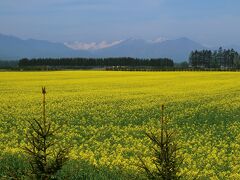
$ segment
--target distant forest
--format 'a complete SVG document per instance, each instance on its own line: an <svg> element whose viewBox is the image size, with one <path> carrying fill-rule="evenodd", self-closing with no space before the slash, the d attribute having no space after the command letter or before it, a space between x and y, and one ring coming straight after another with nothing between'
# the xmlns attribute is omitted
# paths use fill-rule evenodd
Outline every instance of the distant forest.
<svg viewBox="0 0 240 180"><path fill-rule="evenodd" d="M230 69L232 68L239 69L240 67L240 54L234 50L233 49L229 49L227 50L220 47L218 51L205 50L199 51L192 51L189 58L189 63L190 67L203 68L226 68Z"/></svg>
<svg viewBox="0 0 240 180"><path fill-rule="evenodd" d="M62 58L56 59L50 58L46 58L30 59L24 58L19 61L19 67L32 66L49 66L58 67L58 66L62 67L64 66L69 67L73 67L80 66L78 67L85 66L99 67L118 66L128 66L132 67L141 66L162 67L161 68L167 67L171 67L175 66L173 60L167 58L151 59L147 59L127 58L97 58L99 59L91 58Z"/></svg>
<svg viewBox="0 0 240 180"><path fill-rule="evenodd" d="M224 49L220 47L219 49L214 51L209 50L191 51L188 61L180 63L176 63L171 59L167 58L147 59L143 59L127 57L111 58L35 58L31 59L25 58L18 61L0 61L0 69L17 70L50 70L73 69L88 69L123 70L186 70L207 70L205 71L212 70L216 71L223 70L229 70L231 71L240 70L240 54L236 51L232 49Z"/></svg>

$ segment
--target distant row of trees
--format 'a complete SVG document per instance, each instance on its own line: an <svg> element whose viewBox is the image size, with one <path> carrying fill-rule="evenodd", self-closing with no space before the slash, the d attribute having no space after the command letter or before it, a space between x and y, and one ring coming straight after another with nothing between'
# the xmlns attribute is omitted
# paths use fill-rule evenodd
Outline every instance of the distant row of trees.
<svg viewBox="0 0 240 180"><path fill-rule="evenodd" d="M234 50L232 49L227 49L227 50L220 47L219 50L215 51L207 50L196 51L192 51L189 58L189 64L191 67L206 68L240 68L240 54Z"/></svg>
<svg viewBox="0 0 240 180"><path fill-rule="evenodd" d="M224 49L220 47L219 50L214 51L208 50L192 51L189 57L189 61L180 63L174 63L172 59L165 58L149 59L143 59L127 57L111 58L47 58L35 58L31 59L25 58L18 61L0 61L0 69L23 70L49 70L74 69L91 69L96 68L108 70L240 70L240 54L232 49Z"/></svg>
<svg viewBox="0 0 240 180"><path fill-rule="evenodd" d="M171 67L175 66L173 60L167 58L151 59L143 59L131 58L128 57L124 58L96 58L98 59L92 58L58 58L60 59L47 58L29 59L25 58L20 60L19 62L19 66L21 67L28 66L65 66L69 67L80 66L92 66L96 67L117 66L145 66L162 67L162 68L167 67Z"/></svg>

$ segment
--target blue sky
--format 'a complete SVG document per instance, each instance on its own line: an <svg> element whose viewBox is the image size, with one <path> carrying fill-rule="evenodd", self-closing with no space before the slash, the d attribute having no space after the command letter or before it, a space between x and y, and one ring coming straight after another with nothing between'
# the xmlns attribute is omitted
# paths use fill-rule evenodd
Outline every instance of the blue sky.
<svg viewBox="0 0 240 180"><path fill-rule="evenodd" d="M23 38L27 38L44 39L57 42L76 41L91 42L96 41L98 42L103 40L112 41L134 37L146 39L154 39L160 37L171 39L182 37L187 37L206 45L216 46L221 45L240 44L240 0L0 0L0 33L14 35Z"/></svg>

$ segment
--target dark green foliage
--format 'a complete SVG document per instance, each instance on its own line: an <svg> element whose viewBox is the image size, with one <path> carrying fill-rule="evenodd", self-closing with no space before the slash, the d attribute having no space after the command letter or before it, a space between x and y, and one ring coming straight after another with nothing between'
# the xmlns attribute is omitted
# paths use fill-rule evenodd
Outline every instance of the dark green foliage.
<svg viewBox="0 0 240 180"><path fill-rule="evenodd" d="M56 174L63 166L68 159L69 147L63 148L56 138L55 136L59 128L54 128L52 122L46 119L46 103L45 101L46 89L42 87L43 101L43 116L40 121L34 120L31 122L29 122L30 126L26 136L27 145L23 147L29 158L30 163L32 168L32 174L34 174L37 179L42 179L46 180L49 179L53 179Z"/></svg>
<svg viewBox="0 0 240 180"><path fill-rule="evenodd" d="M229 50L224 50L220 47L218 51L215 51L213 52L209 50L195 51L191 52L189 59L189 63L192 67L203 68L240 68L240 55L235 51L233 49Z"/></svg>
<svg viewBox="0 0 240 180"><path fill-rule="evenodd" d="M164 117L164 105L162 105L162 108L161 127L160 133L161 134L157 135L153 133L146 133L147 137L150 139L153 144L152 151L153 149L154 156L152 162L153 167L154 165L154 169L149 168L142 158L139 158L141 163L140 168L144 169L148 178L151 179L167 180L171 180L180 179L180 178L177 173L179 172L179 166L181 162L178 156L178 154L179 148L174 136L175 134L173 131L168 129L166 120Z"/></svg>
<svg viewBox="0 0 240 180"><path fill-rule="evenodd" d="M126 57L126 58L122 57L120 58L101 58L103 59L97 58L66 58L54 59L50 58L40 59L42 58L36 59L32 59L30 60L26 58L19 61L19 66L21 67L34 66L47 66L60 67L58 66L69 67L79 66L84 67L84 66L101 67L122 66L134 67L135 66L139 66L166 67L173 67L174 63L173 64L173 60L165 58L153 59L138 59Z"/></svg>
<svg viewBox="0 0 240 180"><path fill-rule="evenodd" d="M80 179L99 180L112 180L112 179L116 180L120 180L143 179L143 177L139 175L132 172L129 172L125 170L116 167L116 168L103 167L97 167L93 165L86 161L80 160L69 160L59 173L57 174L57 178L61 180L73 180Z"/></svg>
<svg viewBox="0 0 240 180"><path fill-rule="evenodd" d="M13 179L17 180L24 179L32 179L26 175L29 173L29 165L26 161L25 157L21 154L19 153L11 154L7 153L3 153L0 157L0 179Z"/></svg>

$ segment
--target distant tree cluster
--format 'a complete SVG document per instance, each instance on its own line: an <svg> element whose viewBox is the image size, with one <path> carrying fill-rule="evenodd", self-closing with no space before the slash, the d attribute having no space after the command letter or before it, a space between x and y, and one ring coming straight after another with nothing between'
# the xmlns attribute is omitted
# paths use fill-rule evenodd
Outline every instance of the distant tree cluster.
<svg viewBox="0 0 240 180"><path fill-rule="evenodd" d="M232 49L231 50L229 49L227 50L220 47L218 51L205 50L199 51L192 51L189 58L189 62L190 66L194 67L205 68L240 68L240 54Z"/></svg>
<svg viewBox="0 0 240 180"><path fill-rule="evenodd" d="M30 59L24 58L19 61L19 65L20 67L29 66L66 66L70 67L79 66L94 66L98 67L113 66L144 66L165 67L172 67L175 65L174 64L173 60L167 58L151 59L146 59L126 58L96 58L98 59L92 58L59 58L61 59L46 58Z"/></svg>

